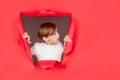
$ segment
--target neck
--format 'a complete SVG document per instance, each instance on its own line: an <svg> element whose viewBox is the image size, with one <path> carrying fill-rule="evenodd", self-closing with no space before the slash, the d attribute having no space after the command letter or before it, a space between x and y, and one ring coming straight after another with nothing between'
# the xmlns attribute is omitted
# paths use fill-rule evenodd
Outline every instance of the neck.
<svg viewBox="0 0 120 80"><path fill-rule="evenodd" d="M54 44L47 42L45 42L45 44L50 45L54 45Z"/></svg>
<svg viewBox="0 0 120 80"><path fill-rule="evenodd" d="M55 43L45 42L45 44L50 45L54 45L58 43Z"/></svg>

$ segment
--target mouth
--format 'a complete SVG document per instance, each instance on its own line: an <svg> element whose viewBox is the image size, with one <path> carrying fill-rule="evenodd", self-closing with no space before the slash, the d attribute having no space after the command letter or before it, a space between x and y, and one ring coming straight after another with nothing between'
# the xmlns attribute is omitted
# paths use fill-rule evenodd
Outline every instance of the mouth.
<svg viewBox="0 0 120 80"><path fill-rule="evenodd" d="M57 40L59 41L59 37Z"/></svg>
<svg viewBox="0 0 120 80"><path fill-rule="evenodd" d="M59 42L59 39L57 39L57 42Z"/></svg>

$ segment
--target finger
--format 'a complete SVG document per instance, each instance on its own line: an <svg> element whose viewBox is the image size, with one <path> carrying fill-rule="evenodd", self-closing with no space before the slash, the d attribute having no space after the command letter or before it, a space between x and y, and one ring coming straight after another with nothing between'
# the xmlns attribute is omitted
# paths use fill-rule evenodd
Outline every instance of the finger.
<svg viewBox="0 0 120 80"><path fill-rule="evenodd" d="M28 43L31 44L30 37L28 37Z"/></svg>
<svg viewBox="0 0 120 80"><path fill-rule="evenodd" d="M72 42L71 38L68 36L66 38L67 43L68 42Z"/></svg>
<svg viewBox="0 0 120 80"><path fill-rule="evenodd" d="M72 42L71 38L69 38L69 42Z"/></svg>
<svg viewBox="0 0 120 80"><path fill-rule="evenodd" d="M65 47L66 43L65 41L63 45L64 45Z"/></svg>
<svg viewBox="0 0 120 80"><path fill-rule="evenodd" d="M23 38L27 38L27 33L25 31L24 34L22 36Z"/></svg>

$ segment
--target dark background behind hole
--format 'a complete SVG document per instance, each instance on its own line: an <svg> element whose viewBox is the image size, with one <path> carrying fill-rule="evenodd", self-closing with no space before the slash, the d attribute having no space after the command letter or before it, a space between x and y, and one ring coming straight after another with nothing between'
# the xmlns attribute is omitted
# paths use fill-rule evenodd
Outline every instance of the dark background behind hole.
<svg viewBox="0 0 120 80"><path fill-rule="evenodd" d="M31 47L35 42L41 41L40 42L42 41L38 38L37 33L39 27L42 23L47 22L51 22L55 23L58 29L58 33L60 34L60 41L63 43L64 36L68 33L68 29L70 25L70 19L71 15L63 16L26 16L22 14L21 14L23 25L25 29L26 33L27 31L29 35L30 35L32 44L31 43Z"/></svg>

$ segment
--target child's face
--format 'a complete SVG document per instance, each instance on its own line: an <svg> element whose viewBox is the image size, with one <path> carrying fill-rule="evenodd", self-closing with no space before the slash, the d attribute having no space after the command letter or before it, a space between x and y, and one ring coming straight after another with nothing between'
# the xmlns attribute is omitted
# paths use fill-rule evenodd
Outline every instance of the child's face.
<svg viewBox="0 0 120 80"><path fill-rule="evenodd" d="M53 44L57 44L59 41L59 34L57 30L57 28L53 35L46 37L45 36L43 40L45 41L45 43L52 45Z"/></svg>
<svg viewBox="0 0 120 80"><path fill-rule="evenodd" d="M53 35L46 37L48 38L48 42L46 43L51 44L57 44L59 41L59 33L56 31Z"/></svg>

